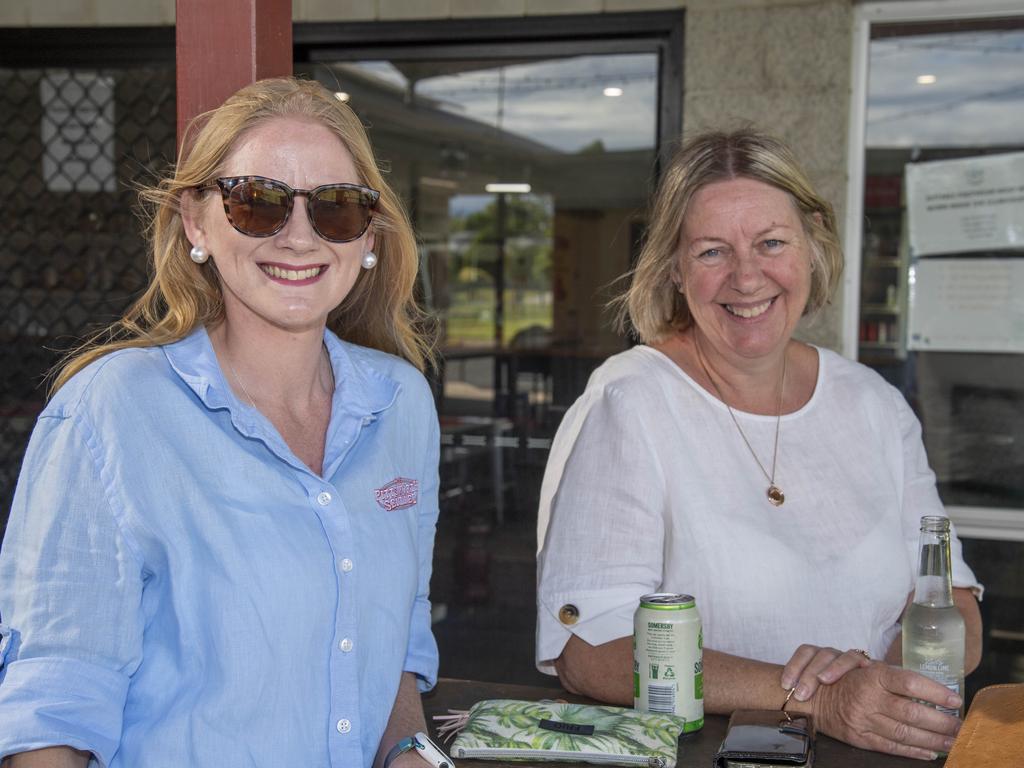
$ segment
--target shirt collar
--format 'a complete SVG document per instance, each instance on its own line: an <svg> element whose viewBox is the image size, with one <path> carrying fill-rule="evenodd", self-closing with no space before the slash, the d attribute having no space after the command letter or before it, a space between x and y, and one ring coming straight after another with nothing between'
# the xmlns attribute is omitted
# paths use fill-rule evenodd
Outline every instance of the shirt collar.
<svg viewBox="0 0 1024 768"><path fill-rule="evenodd" d="M324 340L332 367L335 383L332 411L335 415L340 411L360 417L367 416L374 417L391 406L397 397L399 384L376 365L361 348L343 341L332 332L325 329ZM220 366L205 327L199 327L188 336L163 348L170 365L177 375L197 395L207 408L214 409L227 408L235 417L254 410L241 402L232 391Z"/></svg>

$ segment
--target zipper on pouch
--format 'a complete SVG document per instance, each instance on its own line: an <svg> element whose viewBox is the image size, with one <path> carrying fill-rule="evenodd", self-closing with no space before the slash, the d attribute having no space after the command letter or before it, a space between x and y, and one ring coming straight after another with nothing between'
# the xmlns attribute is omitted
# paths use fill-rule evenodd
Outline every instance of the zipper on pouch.
<svg viewBox="0 0 1024 768"><path fill-rule="evenodd" d="M665 758L654 756L617 755L602 755L572 751L557 751L522 749L469 749L457 747L453 756L463 759L481 758L490 759L511 759L555 761L583 761L593 764L622 764L644 766L651 768L665 768L666 762Z"/></svg>

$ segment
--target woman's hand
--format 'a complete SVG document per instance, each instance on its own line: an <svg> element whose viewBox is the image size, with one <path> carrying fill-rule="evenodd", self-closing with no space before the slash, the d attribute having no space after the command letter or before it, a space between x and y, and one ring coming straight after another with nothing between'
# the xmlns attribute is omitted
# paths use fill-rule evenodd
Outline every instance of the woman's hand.
<svg viewBox="0 0 1024 768"><path fill-rule="evenodd" d="M795 688L793 696L798 701L804 702L810 700L820 685L834 683L849 671L866 666L872 662L864 651L853 649L843 652L834 648L803 644L794 653L783 669L781 676L781 687L788 691Z"/></svg>
<svg viewBox="0 0 1024 768"><path fill-rule="evenodd" d="M877 662L870 663L848 671L834 683L820 686L810 706L818 729L833 737L858 747L919 759L933 760L939 752L948 752L960 727L959 719L941 712L926 703L957 709L962 705L961 699L944 686L917 673Z"/></svg>

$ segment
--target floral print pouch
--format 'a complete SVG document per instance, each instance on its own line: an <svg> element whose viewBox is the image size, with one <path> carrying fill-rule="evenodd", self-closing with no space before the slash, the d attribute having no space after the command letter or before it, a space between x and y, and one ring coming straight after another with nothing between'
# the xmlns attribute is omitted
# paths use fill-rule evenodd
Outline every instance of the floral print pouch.
<svg viewBox="0 0 1024 768"><path fill-rule="evenodd" d="M443 735L459 732L451 748L451 755L456 758L536 762L551 761L659 768L675 768L678 740L685 724L685 718L673 715L641 712L626 708L541 701L537 702L495 699L477 702L467 713L453 715L438 731Z"/></svg>

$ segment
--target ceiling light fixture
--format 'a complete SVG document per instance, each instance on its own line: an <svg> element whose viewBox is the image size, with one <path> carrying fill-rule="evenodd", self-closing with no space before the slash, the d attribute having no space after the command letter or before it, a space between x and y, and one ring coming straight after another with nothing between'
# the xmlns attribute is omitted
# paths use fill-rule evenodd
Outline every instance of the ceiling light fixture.
<svg viewBox="0 0 1024 768"><path fill-rule="evenodd" d="M603 94L607 97L619 97L623 95L623 89L618 87L607 87L603 89Z"/></svg>
<svg viewBox="0 0 1024 768"><path fill-rule="evenodd" d="M531 192L531 185L528 183L516 183L501 182L497 183L489 183L485 185L485 190L489 193L527 194Z"/></svg>
<svg viewBox="0 0 1024 768"><path fill-rule="evenodd" d="M916 78L916 82L921 85L927 85L934 84L937 79L935 75L929 74L923 74L925 75L920 75Z"/></svg>

